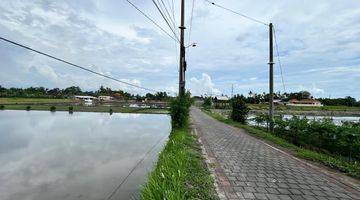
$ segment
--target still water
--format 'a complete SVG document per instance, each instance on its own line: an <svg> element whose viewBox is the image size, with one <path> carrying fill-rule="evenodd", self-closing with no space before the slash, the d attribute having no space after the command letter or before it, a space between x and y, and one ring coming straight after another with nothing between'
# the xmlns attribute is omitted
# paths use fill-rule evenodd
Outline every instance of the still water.
<svg viewBox="0 0 360 200"><path fill-rule="evenodd" d="M145 183L147 174L151 169L171 130L170 119L168 115L126 114L115 113L111 116L107 113L76 113L40 111L0 111L0 200L66 200L81 199L92 200L107 199L113 193L112 199L127 199L136 198L141 185ZM116 191L117 186L121 183L131 170L151 149L153 149L122 186Z"/></svg>

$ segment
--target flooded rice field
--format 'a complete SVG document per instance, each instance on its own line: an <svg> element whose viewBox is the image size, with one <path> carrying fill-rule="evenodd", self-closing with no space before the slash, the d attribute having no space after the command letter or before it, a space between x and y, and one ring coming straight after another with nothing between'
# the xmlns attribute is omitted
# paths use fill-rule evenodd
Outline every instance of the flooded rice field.
<svg viewBox="0 0 360 200"><path fill-rule="evenodd" d="M137 197L141 185L145 183L147 174L151 169L171 130L170 117L166 115L134 114L115 113L111 115L107 113L78 113L39 111L0 111L0 200L63 200L84 199L88 200L97 199L129 199ZM139 164L128 178L124 181L128 174L139 162Z"/></svg>

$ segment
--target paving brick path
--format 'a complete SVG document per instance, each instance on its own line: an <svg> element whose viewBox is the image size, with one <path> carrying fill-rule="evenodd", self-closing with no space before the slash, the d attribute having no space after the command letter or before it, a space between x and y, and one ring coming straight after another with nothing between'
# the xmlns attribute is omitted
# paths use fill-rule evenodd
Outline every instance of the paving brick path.
<svg viewBox="0 0 360 200"><path fill-rule="evenodd" d="M220 122L208 116L196 108L191 108L191 116L195 129L200 136L208 157L213 163L215 169L214 171L220 194L221 199L323 199L360 199L360 191L349 185L341 182L332 177L327 175L318 169L310 166L286 153L279 150L245 133L243 130L235 128Z"/></svg>

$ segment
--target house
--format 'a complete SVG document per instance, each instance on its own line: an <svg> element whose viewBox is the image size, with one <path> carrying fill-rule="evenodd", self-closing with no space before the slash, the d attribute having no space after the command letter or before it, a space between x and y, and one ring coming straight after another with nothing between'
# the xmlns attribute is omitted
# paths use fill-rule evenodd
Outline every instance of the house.
<svg viewBox="0 0 360 200"><path fill-rule="evenodd" d="M319 106L317 107L323 106L320 101L313 99L302 99L304 100L291 99L291 101L290 99L286 105L293 106Z"/></svg>
<svg viewBox="0 0 360 200"><path fill-rule="evenodd" d="M99 95L98 100L103 101L110 101L114 99L113 97L109 96L100 96Z"/></svg>
<svg viewBox="0 0 360 200"><path fill-rule="evenodd" d="M229 97L225 96L216 96L214 99L215 108L220 109L224 109L229 107L230 106L229 99L230 101Z"/></svg>
<svg viewBox="0 0 360 200"><path fill-rule="evenodd" d="M88 101L89 101L97 98L92 96L87 96L75 95L74 98L79 100Z"/></svg>

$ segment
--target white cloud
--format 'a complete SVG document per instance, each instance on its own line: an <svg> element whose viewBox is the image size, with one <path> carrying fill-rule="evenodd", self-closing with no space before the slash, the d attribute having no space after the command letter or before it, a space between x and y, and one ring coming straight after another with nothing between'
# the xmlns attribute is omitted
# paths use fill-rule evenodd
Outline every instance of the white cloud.
<svg viewBox="0 0 360 200"><path fill-rule="evenodd" d="M314 82L311 87L305 87L302 85L299 86L299 91L307 91L311 93L311 95L316 96L322 95L325 94L325 90L321 88L318 88Z"/></svg>
<svg viewBox="0 0 360 200"><path fill-rule="evenodd" d="M193 95L205 95L203 94L212 95L217 95L221 94L221 91L215 87L214 83L212 82L211 78L208 74L204 73L203 73L201 77L201 78L198 79L194 77L191 78L189 82L189 86L190 90Z"/></svg>

